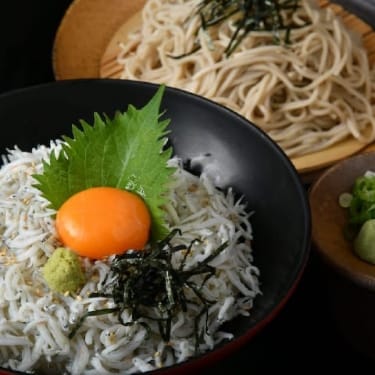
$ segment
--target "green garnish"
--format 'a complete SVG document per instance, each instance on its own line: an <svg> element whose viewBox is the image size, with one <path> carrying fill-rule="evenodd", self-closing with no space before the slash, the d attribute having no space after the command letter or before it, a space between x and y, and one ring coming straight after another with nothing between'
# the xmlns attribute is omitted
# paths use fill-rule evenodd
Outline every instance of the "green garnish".
<svg viewBox="0 0 375 375"><path fill-rule="evenodd" d="M170 338L172 320L180 310L186 312L188 304L202 304L201 310L196 314L193 333L197 352L200 340L204 332L198 328L200 320L205 314L207 326L207 315L209 306L215 302L207 299L202 292L202 288L209 278L215 274L215 268L208 264L227 247L227 243L222 244L212 254L192 268L187 269L185 265L186 259L190 255L196 240L192 241L189 246L183 245L173 246L170 242L175 235L179 233L178 229L171 232L165 239L155 244L155 246L142 251L128 252L115 257L111 264L110 273L105 281L101 291L90 295L90 297L104 297L111 298L115 304L115 308L90 311L85 314L71 332L68 337L72 338L88 316L94 316L110 313L117 313L119 322L124 325L140 324L149 329L147 321L156 321L158 325L161 336L164 341L168 342ZM174 253L180 251L185 252L181 262L177 267L172 265L172 257ZM120 316L126 308L131 312L132 322L124 322ZM186 293L189 288L197 300L193 301L187 297ZM200 285L192 278L197 275L203 275Z"/></svg>
<svg viewBox="0 0 375 375"><path fill-rule="evenodd" d="M354 251L361 259L371 264L375 264L375 219L369 219L364 222L360 229L358 234L355 238L353 243Z"/></svg>
<svg viewBox="0 0 375 375"><path fill-rule="evenodd" d="M300 0L202 0L195 11L193 15L199 15L201 21L197 32L201 29L206 31L210 27L216 26L224 22L232 21L235 30L224 52L227 57L231 54L248 34L254 31L264 31L272 33L273 37L275 43L280 44L283 39L285 44L290 44L290 36L291 30L305 26L307 24L297 25L292 23L292 15L299 7ZM200 48L198 40L192 51L180 56L175 56L175 58L180 58L192 54ZM284 31L284 38L281 37L281 31Z"/></svg>
<svg viewBox="0 0 375 375"><path fill-rule="evenodd" d="M345 192L341 194L340 193L339 200L339 205L343 208L349 208L353 197L351 193Z"/></svg>
<svg viewBox="0 0 375 375"><path fill-rule="evenodd" d="M45 264L42 269L42 274L50 289L60 293L71 292L76 292L86 281L85 275L81 265L79 256L75 253L66 248L61 247L54 250L54 251Z"/></svg>
<svg viewBox="0 0 375 375"><path fill-rule="evenodd" d="M167 162L172 153L171 147L164 149L169 120L160 121L160 106L165 87L161 85L151 100L141 109L137 109L130 104L126 112L117 112L112 119L105 114L101 117L98 113L94 113L94 121L93 126L84 121L80 121L81 129L73 124L72 129L73 137L62 136L65 142L59 155L51 154L49 160L43 163L43 173L34 176L37 181L36 186L56 211L71 196L78 192L94 186L109 186L124 189L139 194L144 200L150 211L152 219L152 238L157 239L162 238L168 233L162 208L170 179L175 169L167 166Z"/></svg>
<svg viewBox="0 0 375 375"><path fill-rule="evenodd" d="M352 191L352 197L349 208L349 220L351 224L361 225L367 220L375 218L375 176L362 176L357 178L354 184Z"/></svg>
<svg viewBox="0 0 375 375"><path fill-rule="evenodd" d="M340 206L348 210L348 225L346 226L344 234L348 240L354 240L363 224L368 220L375 219L375 175L367 175L369 174L358 177L355 181L351 191L340 194L339 201Z"/></svg>
<svg viewBox="0 0 375 375"><path fill-rule="evenodd" d="M375 264L375 174L367 171L363 176L357 177L352 188L351 192L345 192L339 195L339 205L347 210L348 214L348 220L347 224L344 228L344 235L347 240L352 242L354 253L360 258L368 263Z"/></svg>

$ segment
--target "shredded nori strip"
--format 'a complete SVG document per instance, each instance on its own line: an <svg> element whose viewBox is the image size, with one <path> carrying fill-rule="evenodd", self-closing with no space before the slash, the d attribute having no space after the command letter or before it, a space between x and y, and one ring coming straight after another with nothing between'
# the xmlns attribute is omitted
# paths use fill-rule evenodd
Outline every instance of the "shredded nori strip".
<svg viewBox="0 0 375 375"><path fill-rule="evenodd" d="M235 30L224 52L227 57L232 53L249 33L255 31L266 31L272 33L275 44L281 44L282 40L286 45L290 43L290 34L292 29L301 28L308 24L296 25L291 21L293 13L300 7L300 0L202 0L198 6L194 11L192 16L199 15L200 19L200 25L196 32L197 34L200 29L205 30L211 27L232 19ZM176 59L190 55L200 49L199 41L196 41L195 45L191 51L177 56L169 56ZM280 36L281 31L285 31L283 40ZM283 17L283 12L288 12L288 17Z"/></svg>
<svg viewBox="0 0 375 375"><path fill-rule="evenodd" d="M203 306L195 318L194 327L195 347L196 353L204 333L198 329L201 318L206 315L206 322L205 326L207 331L208 306L216 302L206 299L201 290L206 281L215 274L215 268L208 264L228 246L227 241L218 247L212 254L190 269L185 269L185 262L197 240L192 241L188 246L184 245L173 246L170 242L175 235L181 234L178 228L172 231L165 239L142 251L129 251L114 257L110 267L110 272L104 282L101 290L90 295L90 297L105 297L113 300L116 307L91 311L82 316L69 335L71 339L87 317L113 313L117 313L119 322L124 325L141 324L149 331L147 320L156 321L162 338L166 343L170 340L172 319L180 311L186 312L189 303L197 303L188 299L186 295L187 288L191 290ZM179 251L185 251L181 262L177 268L172 265L172 254ZM128 310L132 318L131 322L124 322L121 317L124 310ZM205 275L199 286L192 279L193 275Z"/></svg>

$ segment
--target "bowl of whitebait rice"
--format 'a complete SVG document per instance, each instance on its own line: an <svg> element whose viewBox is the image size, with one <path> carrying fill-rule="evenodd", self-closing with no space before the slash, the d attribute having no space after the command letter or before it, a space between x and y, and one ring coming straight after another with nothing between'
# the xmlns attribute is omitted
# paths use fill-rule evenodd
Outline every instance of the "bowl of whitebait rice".
<svg viewBox="0 0 375 375"><path fill-rule="evenodd" d="M21 373L48 374L82 374L187 373L210 368L248 344L274 319L291 297L304 271L310 249L310 211L305 189L294 166L278 145L260 129L240 115L196 94L163 85L130 80L82 79L55 82L14 91L0 95L0 122L4 130L0 139L1 158L0 179L0 374Z"/></svg>

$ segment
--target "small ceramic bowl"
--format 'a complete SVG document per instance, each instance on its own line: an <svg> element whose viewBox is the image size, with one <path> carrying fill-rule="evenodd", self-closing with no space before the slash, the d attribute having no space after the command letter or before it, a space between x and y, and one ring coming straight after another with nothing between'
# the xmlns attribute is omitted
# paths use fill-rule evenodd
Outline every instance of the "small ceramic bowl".
<svg viewBox="0 0 375 375"><path fill-rule="evenodd" d="M325 292L329 294L329 299L336 323L343 336L353 347L367 356L375 359L375 266L359 258L354 252L352 243L344 237L344 228L348 220L348 214L346 209L340 206L338 200L341 193L350 192L353 186L355 179L369 170L375 170L375 152L367 152L344 160L329 168L312 183L309 192L309 200L311 208L312 222L312 236L313 248L319 255L326 267L326 273L321 276L325 278L323 284L326 288Z"/></svg>

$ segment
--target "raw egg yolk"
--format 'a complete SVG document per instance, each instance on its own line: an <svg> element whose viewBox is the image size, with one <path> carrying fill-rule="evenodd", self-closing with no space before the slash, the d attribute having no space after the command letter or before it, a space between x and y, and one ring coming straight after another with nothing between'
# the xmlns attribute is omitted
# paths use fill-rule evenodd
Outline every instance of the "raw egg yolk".
<svg viewBox="0 0 375 375"><path fill-rule="evenodd" d="M59 237L65 246L73 250L82 256L94 259L99 259L114 254L120 254L129 249L142 250L149 239L151 220L149 211L141 197L125 190L111 187L94 187L79 192L70 197L58 210L56 218L56 229Z"/></svg>

